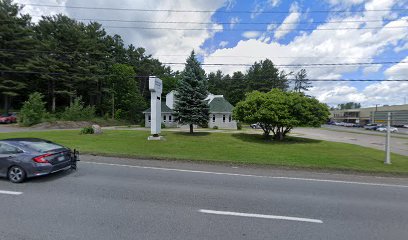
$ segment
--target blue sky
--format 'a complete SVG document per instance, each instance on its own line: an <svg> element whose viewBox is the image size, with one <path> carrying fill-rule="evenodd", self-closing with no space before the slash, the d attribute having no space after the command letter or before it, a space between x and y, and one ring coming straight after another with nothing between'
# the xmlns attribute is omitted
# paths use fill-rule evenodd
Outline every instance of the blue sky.
<svg viewBox="0 0 408 240"><path fill-rule="evenodd" d="M63 6L59 8L33 6L27 5L24 10L35 16L62 13L74 18L107 19L130 20L134 21L147 20L152 23L101 22L110 34L121 34L126 43L147 48L147 52L164 62L184 62L189 53L194 49L203 63L250 64L268 57L276 64L303 64L381 62L396 62L392 64L356 66L305 67L310 78L317 79L408 79L408 32L408 0L300 0L296 1L274 0L176 0L172 1L164 0L147 1L143 0L40 0L18 0L17 2L29 4L34 3L47 4ZM331 105L349 101L361 102L365 106L380 104L402 104L405 96L408 96L408 82L382 82L378 83L368 82L316 82L310 92L320 100ZM111 8L167 10L192 10L197 12L149 12L114 10L80 9L71 9L64 6L78 6ZM238 70L245 72L248 67L226 65L218 67L205 66L206 72L221 70L225 73L231 73ZM142 29L132 28L141 26L151 28L175 28L179 30ZM156 22L198 22L202 24L184 23L153 23ZM299 71L300 67L294 68L280 68L286 71ZM181 70L183 65L171 65L175 69ZM127 29L115 28L115 26L131 27ZM338 30L340 28L358 28L356 29ZM192 28L201 30L182 30ZM328 28L337 30L318 30Z"/></svg>

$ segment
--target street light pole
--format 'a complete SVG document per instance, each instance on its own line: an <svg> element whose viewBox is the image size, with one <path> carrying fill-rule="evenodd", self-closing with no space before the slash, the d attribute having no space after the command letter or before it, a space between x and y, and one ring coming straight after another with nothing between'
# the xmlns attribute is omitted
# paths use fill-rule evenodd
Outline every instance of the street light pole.
<svg viewBox="0 0 408 240"><path fill-rule="evenodd" d="M390 149L390 138L391 132L390 130L391 114L392 113L388 112L387 123L386 144L385 148L386 154L386 155L384 163L387 164L391 164Z"/></svg>

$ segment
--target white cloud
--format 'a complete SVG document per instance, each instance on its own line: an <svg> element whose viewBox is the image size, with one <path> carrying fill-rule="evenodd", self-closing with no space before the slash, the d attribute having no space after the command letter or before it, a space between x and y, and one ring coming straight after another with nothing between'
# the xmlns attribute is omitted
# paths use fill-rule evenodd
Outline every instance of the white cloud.
<svg viewBox="0 0 408 240"><path fill-rule="evenodd" d="M408 57L407 57L404 59L399 63L394 65L389 68L384 72L387 77L387 78L395 80L396 79L407 79L408 77Z"/></svg>
<svg viewBox="0 0 408 240"><path fill-rule="evenodd" d="M227 46L229 43L228 41L222 41L219 43L219 47L223 48Z"/></svg>
<svg viewBox="0 0 408 240"><path fill-rule="evenodd" d="M58 14L68 14L65 8L42 7L36 6L25 5L23 4L33 4L38 3L38 1L26 0L15 0L15 3L22 4L24 5L23 11L21 12L25 14L29 13L32 17L32 21L34 22L38 22L41 18L42 15L46 16ZM41 4L50 5L58 5L65 6L68 0L45 0L47 1L42 1Z"/></svg>
<svg viewBox="0 0 408 240"><path fill-rule="evenodd" d="M271 31L277 28L277 24L273 23L272 24L268 24L267 27L267 31Z"/></svg>
<svg viewBox="0 0 408 240"><path fill-rule="evenodd" d="M348 7L361 4L365 2L366 1L368 0L327 0L328 3L332 5L338 5L346 7Z"/></svg>
<svg viewBox="0 0 408 240"><path fill-rule="evenodd" d="M253 19L255 18L267 9L271 8L276 7L281 3L281 0L269 0L265 1L255 0L255 5L250 16L252 20Z"/></svg>
<svg viewBox="0 0 408 240"><path fill-rule="evenodd" d="M408 50L408 43L407 41L404 45L396 46L398 47L394 48L395 53L396 52L400 52L406 50Z"/></svg>
<svg viewBox="0 0 408 240"><path fill-rule="evenodd" d="M364 105L372 106L376 104L385 104L389 105L398 104L404 104L404 97L408 96L406 89L408 89L408 82L381 82L379 83L371 84L364 89L362 93L366 96L367 100Z"/></svg>
<svg viewBox="0 0 408 240"><path fill-rule="evenodd" d="M169 21L213 22L212 17L215 11L220 8L226 6L232 7L235 1L219 0L196 1L192 0L177 0L173 1L161 0L152 1L138 0L123 0L119 1L103 0L87 0L86 3L81 0L49 0L40 3L45 4L60 5L83 6L101 7L110 8L119 8L168 9L183 9L200 10L204 9L214 10L214 12L185 13L173 12L145 12L102 10L78 9L50 8L27 6L25 11L33 15L48 15L60 12L74 18L106 19L110 19L156 21ZM207 39L212 38L216 32L222 31L222 25L213 23L206 25L199 25L203 30L192 31L188 30L176 30L144 29L128 28L124 29L114 28L105 28L109 34L117 34L121 35L126 44L132 44L138 47L144 47L148 53L158 58L163 62L184 62L193 48L198 54L204 51L200 48ZM100 22L105 26L141 26L149 28L197 28L197 25L181 24L130 23L126 23ZM176 70L180 70L184 66L171 66ZM31 0L20 0L25 2L30 4ZM221 30L207 30L216 28ZM32 3L39 2L33 0Z"/></svg>
<svg viewBox="0 0 408 240"><path fill-rule="evenodd" d="M366 96L358 91L355 87L352 87L345 84L340 83L338 84L326 83L319 87L315 87L311 89L310 94L315 95L319 101L324 102L330 105L336 105L340 103L351 102L357 102L362 103L366 102Z"/></svg>
<svg viewBox="0 0 408 240"><path fill-rule="evenodd" d="M227 0L226 5L226 10L231 10L236 4L236 0Z"/></svg>
<svg viewBox="0 0 408 240"><path fill-rule="evenodd" d="M293 2L290 8L290 14L285 18L283 22L276 30L274 34L275 39L277 39L277 40L282 38L290 32L292 31L292 29L296 28L298 22L299 22L301 14L299 12L299 8L297 2Z"/></svg>
<svg viewBox="0 0 408 240"><path fill-rule="evenodd" d="M281 0L269 0L269 4L273 7L274 7L278 6L281 2Z"/></svg>
<svg viewBox="0 0 408 240"><path fill-rule="evenodd" d="M366 67L363 69L363 73L366 75L371 73L375 73L379 71L381 69L382 65L380 64L376 65L374 65Z"/></svg>
<svg viewBox="0 0 408 240"><path fill-rule="evenodd" d="M205 57L204 63L218 63L221 56L236 56L228 59L228 63L251 64L262 59L269 58L276 64L326 63L345 62L349 63L364 62L371 62L382 53L399 45L408 38L408 31L404 28L389 28L391 27L406 26L407 16L398 18L385 24L380 22L380 29L364 29L365 27L370 28L369 23L349 22L353 21L362 21L385 18L392 10L382 12L372 12L356 13L330 17L329 21L336 21L336 23L318 25L317 29L334 28L362 28L358 29L337 30L329 31L319 30L308 33L299 32L297 37L287 44L265 41L266 38L251 39L239 41L235 47L219 49ZM337 83L333 82L313 82L314 87L310 93L321 100L331 104L336 104L351 100L357 101L365 105L378 104L396 104L401 103L398 96L408 89L407 83L395 82L385 82L379 85L369 84L366 89L357 88L346 82ZM331 66L327 67L305 67L308 73L309 78L330 79L341 79L346 73L353 73L361 68L357 66ZM407 68L408 64L401 64L388 68L385 73L388 78L408 77ZM373 0L366 4L365 9L391 9L397 1L387 0ZM235 71L246 71L247 67L223 66L219 68L225 73L231 73ZM367 73L376 69L370 66L362 70ZM286 71L298 71L300 68L285 68ZM372 94L375 85L378 90L376 95ZM252 56L250 57L236 57L238 56ZM365 78L361 76L355 78ZM211 68L206 70L215 70Z"/></svg>
<svg viewBox="0 0 408 240"><path fill-rule="evenodd" d="M250 39L259 37L261 34L261 32L257 31L245 31L247 32L243 32L242 35L244 37Z"/></svg>
<svg viewBox="0 0 408 240"><path fill-rule="evenodd" d="M233 29L236 24L240 22L240 18L238 17L232 17L230 20L230 29Z"/></svg>

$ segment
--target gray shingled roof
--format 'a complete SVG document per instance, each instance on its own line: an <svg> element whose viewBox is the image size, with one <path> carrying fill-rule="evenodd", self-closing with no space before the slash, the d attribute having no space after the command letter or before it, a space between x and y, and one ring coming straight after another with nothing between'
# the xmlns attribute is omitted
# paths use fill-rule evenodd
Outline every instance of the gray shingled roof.
<svg viewBox="0 0 408 240"><path fill-rule="evenodd" d="M173 110L168 107L165 102L161 102L161 112L164 113L173 113ZM151 108L146 109L148 110L143 111L143 113L149 113L151 112Z"/></svg>
<svg viewBox="0 0 408 240"><path fill-rule="evenodd" d="M234 107L224 98L222 97L215 97L210 103L209 105L210 109L210 113L221 113L232 112Z"/></svg>
<svg viewBox="0 0 408 240"><path fill-rule="evenodd" d="M229 103L225 98L221 97L216 97L210 102L209 107L210 108L209 111L211 113L228 113L233 111L234 106ZM161 102L161 107L162 113L173 113L173 110L168 107L165 103L166 102ZM149 113L151 112L151 108L150 108L146 110L142 112L144 113Z"/></svg>

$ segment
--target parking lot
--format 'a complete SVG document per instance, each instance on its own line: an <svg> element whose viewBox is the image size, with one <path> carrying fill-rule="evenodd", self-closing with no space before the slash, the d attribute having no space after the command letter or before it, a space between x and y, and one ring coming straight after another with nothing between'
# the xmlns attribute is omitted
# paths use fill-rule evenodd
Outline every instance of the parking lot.
<svg viewBox="0 0 408 240"><path fill-rule="evenodd" d="M313 139L347 143L354 144L366 147L375 148L375 149L384 150L385 146L385 133L374 131L365 130L360 128L349 128L336 126L326 125L321 128L298 128L294 129L293 134L302 137ZM393 133L391 136L391 152L403 155L408 156L408 135L405 130L402 134L401 132L397 134Z"/></svg>
<svg viewBox="0 0 408 240"><path fill-rule="evenodd" d="M360 133L371 134L377 134L375 133L383 134L379 132L372 130L366 130L363 128L352 127L348 127L332 125L325 125L322 127L335 130L344 131L351 131ZM404 128L398 127L398 134L404 134L408 135L408 128Z"/></svg>

